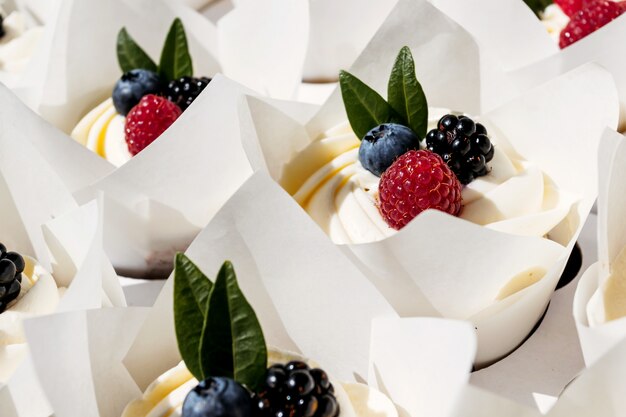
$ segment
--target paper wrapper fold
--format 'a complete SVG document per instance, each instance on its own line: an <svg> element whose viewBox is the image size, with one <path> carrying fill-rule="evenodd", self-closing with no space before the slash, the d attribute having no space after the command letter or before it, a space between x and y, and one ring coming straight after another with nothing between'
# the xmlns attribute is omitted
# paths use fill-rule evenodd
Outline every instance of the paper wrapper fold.
<svg viewBox="0 0 626 417"><path fill-rule="evenodd" d="M604 286L613 269L613 265L619 253L626 245L626 196L624 192L626 185L626 142L622 135L608 130L604 135L599 154L599 176L598 215L598 262L587 269L579 282L574 301L574 315L585 361L589 365L595 362L605 353L626 337L626 319L622 318L604 323L597 323L598 319L603 320L604 314Z"/></svg>

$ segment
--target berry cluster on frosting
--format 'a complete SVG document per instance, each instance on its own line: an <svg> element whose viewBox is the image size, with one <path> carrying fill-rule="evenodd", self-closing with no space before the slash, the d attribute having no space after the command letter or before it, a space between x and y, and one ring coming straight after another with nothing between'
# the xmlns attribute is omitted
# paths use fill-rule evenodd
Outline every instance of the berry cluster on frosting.
<svg viewBox="0 0 626 417"><path fill-rule="evenodd" d="M16 252L8 251L7 250L6 246L0 243L0 313L4 312L10 303L16 299L19 295L21 290L22 274L25 268L25 262L22 256Z"/></svg>
<svg viewBox="0 0 626 417"><path fill-rule="evenodd" d="M176 331L180 353L188 369L200 382L186 396L181 410L184 417L337 417L340 411L333 387L326 373L322 369L310 367L302 361L291 361L285 364L273 364L268 368L267 348L261 327L254 311L239 288L233 266L228 260L223 265L213 283L184 254L178 254L175 263L174 288L174 307Z"/></svg>
<svg viewBox="0 0 626 417"><path fill-rule="evenodd" d="M428 120L428 104L422 88L416 77L414 63L409 47L403 47L396 58L388 84L388 99L386 100L360 80L346 71L340 72L340 84L347 115L352 129L361 140L359 151L359 161L364 168L380 178L378 191L379 211L389 226L395 229L401 229L425 209L436 209L456 216L460 213L462 205L461 187L481 176L488 175L490 169L487 164L494 156L494 148L484 126L463 115L447 114L440 119L436 128L426 133Z"/></svg>
<svg viewBox="0 0 626 417"><path fill-rule="evenodd" d="M193 66L183 25L180 19L175 19L171 26L163 46L158 66L132 38L124 28L119 32L117 42L117 57L123 73L113 89L112 98L116 111L121 115L126 116L125 137L131 154L136 155L164 132L192 103L209 83L211 79L207 77L193 78Z"/></svg>

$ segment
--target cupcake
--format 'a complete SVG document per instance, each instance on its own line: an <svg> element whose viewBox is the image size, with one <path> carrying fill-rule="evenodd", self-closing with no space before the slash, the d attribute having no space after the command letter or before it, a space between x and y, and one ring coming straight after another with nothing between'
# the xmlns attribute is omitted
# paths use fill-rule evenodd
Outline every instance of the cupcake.
<svg viewBox="0 0 626 417"><path fill-rule="evenodd" d="M128 404L121 417L157 416L184 416L188 417L237 415L244 416L265 416L284 415L314 417L363 416L381 415L391 417L398 415L394 405L386 396L365 384L353 383L340 384L314 363L294 354L278 350L268 350L256 315L239 288L232 263L225 262L213 283L184 255L178 254L174 278L174 318L179 349L184 361L160 376L150 384L141 397ZM207 300L205 304L196 304L197 296Z"/></svg>
<svg viewBox="0 0 626 417"><path fill-rule="evenodd" d="M124 73L114 86L112 96L87 113L73 129L71 135L74 139L116 166L121 166L159 137L189 106L208 84L211 80L207 77L193 78L193 67L183 24L179 19L175 19L171 26L163 47L158 66L133 39L125 28L119 32L117 42L117 53L120 66Z"/></svg>
<svg viewBox="0 0 626 417"><path fill-rule="evenodd" d="M527 2L536 12L550 35L559 45L563 49L594 32L618 17L626 10L622 1L606 0L557 0L543 9L545 2Z"/></svg>
<svg viewBox="0 0 626 417"><path fill-rule="evenodd" d="M18 80L38 46L43 32L43 27L37 26L30 27L27 23L25 15L18 11L13 11L8 13L0 6L0 82L10 86Z"/></svg>
<svg viewBox="0 0 626 417"><path fill-rule="evenodd" d="M50 274L33 258L21 255L16 252L8 251L4 245L0 243L0 382L6 383L26 354L27 350L22 325L24 319L35 316L49 314L55 311L60 298L66 288L57 288L57 284Z"/></svg>
<svg viewBox="0 0 626 417"><path fill-rule="evenodd" d="M491 229L527 236L547 236L567 215L578 197L575 193L560 190L553 180L535 164L519 155L502 135L491 134L479 119L445 109L430 108L413 69L408 72L411 82L406 99L394 81L404 66L414 67L410 49L405 46L398 56L391 75L388 102L351 74L342 72L341 89L349 121L330 130L313 142L284 166L279 182L298 202L336 244L367 243L381 240L394 234L424 210L437 209ZM365 106L355 100L356 94L367 95ZM369 118L367 106L379 113Z"/></svg>

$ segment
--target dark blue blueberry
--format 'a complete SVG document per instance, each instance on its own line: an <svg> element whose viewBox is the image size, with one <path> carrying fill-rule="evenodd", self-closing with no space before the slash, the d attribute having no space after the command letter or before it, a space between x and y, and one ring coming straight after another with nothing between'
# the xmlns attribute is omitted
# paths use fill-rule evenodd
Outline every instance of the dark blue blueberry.
<svg viewBox="0 0 626 417"><path fill-rule="evenodd" d="M24 259L21 255L16 252L11 251L6 253L5 258L6 259L10 260L15 265L16 269L16 274L20 274L24 271L25 267L25 263Z"/></svg>
<svg viewBox="0 0 626 417"><path fill-rule="evenodd" d="M460 118L455 128L457 132L469 137L475 133L475 124L470 118L466 117L462 118Z"/></svg>
<svg viewBox="0 0 626 417"><path fill-rule="evenodd" d="M8 259L0 259L0 285L6 285L10 283L15 280L16 274L16 268L15 264Z"/></svg>
<svg viewBox="0 0 626 417"><path fill-rule="evenodd" d="M359 150L359 159L364 168L371 172L378 177L400 156L410 150L415 150L419 149L419 139L412 130L402 125L391 123L387 123L378 126L369 131L363 138Z"/></svg>
<svg viewBox="0 0 626 417"><path fill-rule="evenodd" d="M250 392L244 387L232 379L220 377L216 377L203 380L193 389L189 393L184 400L182 412L184 417L254 417L255 404Z"/></svg>
<svg viewBox="0 0 626 417"><path fill-rule="evenodd" d="M134 69L122 75L115 85L112 95L114 105L118 113L124 116L136 105L138 104L142 97L148 94L158 94L162 92L163 88L163 83L159 75L151 71L143 69Z"/></svg>

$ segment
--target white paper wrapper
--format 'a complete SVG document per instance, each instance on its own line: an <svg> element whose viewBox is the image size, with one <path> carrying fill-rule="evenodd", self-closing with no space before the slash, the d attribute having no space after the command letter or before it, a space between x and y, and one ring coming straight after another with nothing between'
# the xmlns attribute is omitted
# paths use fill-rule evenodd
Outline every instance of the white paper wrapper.
<svg viewBox="0 0 626 417"><path fill-rule="evenodd" d="M611 75L597 66L588 65L543 85L480 117L489 130L506 139L523 158L536 164L563 190L574 192L579 199L563 222L549 234L562 247L542 238L519 238L477 226L437 213L426 213L393 237L374 243L343 247L401 316L427 315L472 320L477 327L479 336L477 363L484 364L499 358L512 350L523 340L543 312L597 193L597 164L589 155L596 155L601 135L606 126L616 127L618 116L617 94ZM426 2L400 2L350 71L378 91L385 91L388 76L395 55L402 45L411 46L416 64L416 71L431 106L461 110L471 114L479 114L482 101L497 102L491 83L486 91L480 87L481 72L478 67L482 59L476 46L466 32ZM254 168L268 171L275 180L279 179L286 164L320 134L347 119L337 90L309 123L303 125L257 99L249 98L242 106L242 129L244 146ZM542 267L547 271L545 277L534 285L499 302L493 297L514 275L532 267ZM437 254L464 253L459 257L445 256L446 269L441 269ZM433 66L428 63L448 60L456 57L455 65ZM299 222L312 222L303 212ZM408 31L409 27L424 27L424 31ZM571 120L585 120L584 124L571 125ZM420 236L431 236L426 242Z"/></svg>
<svg viewBox="0 0 626 417"><path fill-rule="evenodd" d="M626 336L626 318L604 322L604 299L605 285L613 269L613 265L620 252L626 245L626 199L623 191L626 183L626 142L622 135L608 130L604 136L599 157L599 175L600 185L598 199L598 262L590 267L581 278L574 301L574 315L586 364L591 365Z"/></svg>
<svg viewBox="0 0 626 417"><path fill-rule="evenodd" d="M210 275L213 266L220 267L225 255L233 261L242 288L261 321L268 344L279 349L300 353L315 360L338 381L368 380L394 401L403 416L431 414L441 409L441 404L454 398L468 379L475 352L474 330L466 323L437 319L399 319L365 279L359 279L359 273L337 248L326 242L326 250L321 253L304 251L304 239L278 260L275 252L262 249L269 239L268 230L247 228L246 236L240 236L233 227L233 217L247 224L249 219L239 218L243 213L224 208L213 223L195 240L188 252L193 261ZM117 417L129 400L138 396L153 379L180 361L172 321L172 287L170 279L146 320L142 322L146 310L132 308L68 313L28 320L27 335L31 344L42 347L33 351L35 366L57 417L81 416L88 412L95 417ZM258 218L268 214L269 204L261 207ZM112 328L119 332L119 340L111 339ZM61 383L69 379L78 379L76 384ZM319 231L315 231L320 242L326 241ZM242 246L241 238L248 240L249 247ZM237 200L229 203L236 210ZM48 339L44 349L41 343Z"/></svg>

